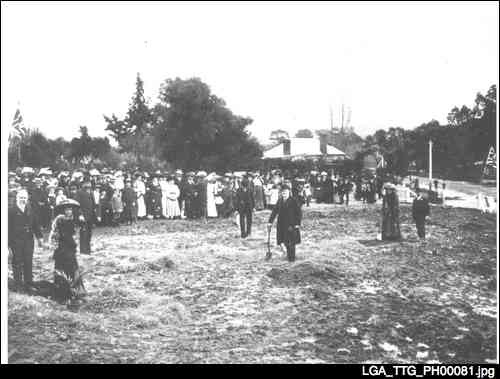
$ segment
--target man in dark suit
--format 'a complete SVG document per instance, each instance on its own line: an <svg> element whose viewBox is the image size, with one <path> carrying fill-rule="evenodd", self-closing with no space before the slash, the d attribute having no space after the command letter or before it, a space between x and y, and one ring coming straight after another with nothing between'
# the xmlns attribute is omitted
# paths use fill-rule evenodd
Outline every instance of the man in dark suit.
<svg viewBox="0 0 500 379"><path fill-rule="evenodd" d="M252 214L254 207L254 203L253 192L250 188L249 182L247 179L243 179L241 183L241 187L237 190L236 195L236 210L238 211L240 220L241 237L245 238L251 234L252 218Z"/></svg>
<svg viewBox="0 0 500 379"><path fill-rule="evenodd" d="M8 246L12 252L12 261L14 280L17 288L21 288L24 283L24 288L29 290L33 282L32 266L34 247L34 235L37 239L39 247L43 247L41 228L36 214L28 201L28 192L23 189L19 189L16 195L15 204L8 209Z"/></svg>
<svg viewBox="0 0 500 379"><path fill-rule="evenodd" d="M429 204L427 199L423 197L419 188L416 189L417 197L413 200L412 212L412 216L415 222L417 230L418 237L425 240L425 221L426 217L428 217L430 213L430 209Z"/></svg>
<svg viewBox="0 0 500 379"><path fill-rule="evenodd" d="M268 223L268 229L271 229L274 220L278 215L277 228L277 244L280 245L284 244L286 248L288 261L292 262L295 261L295 245L301 243L300 231L300 227L302 216L301 208L296 199L290 196L290 188L287 186L283 186L281 192L281 196L274 208L270 216Z"/></svg>
<svg viewBox="0 0 500 379"><path fill-rule="evenodd" d="M76 200L80 205L78 218L80 223L80 253L90 255L91 251L91 242L92 228L95 217L95 202L91 187L91 182L83 182L82 189L77 192L74 200Z"/></svg>

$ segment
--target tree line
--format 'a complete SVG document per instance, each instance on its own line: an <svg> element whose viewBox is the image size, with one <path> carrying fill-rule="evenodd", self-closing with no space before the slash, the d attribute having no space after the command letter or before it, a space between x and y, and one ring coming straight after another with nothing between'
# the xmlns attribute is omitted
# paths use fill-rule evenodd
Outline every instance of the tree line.
<svg viewBox="0 0 500 379"><path fill-rule="evenodd" d="M212 93L209 86L198 78L182 79L167 79L161 86L158 101L153 105L149 105L144 96L143 82L138 73L134 92L125 116L119 119L115 114L104 116L106 130L117 143L118 147L112 147L108 137L91 137L86 126L80 126L80 136L67 141L62 138L48 139L38 129L30 130L10 141L8 153L9 168L27 165L34 167L50 166L59 169L82 166L99 168L105 166L116 168L168 169L172 168L218 170L251 169L263 167L261 159L264 148L247 130L253 119L234 114L227 106L224 100ZM361 163L366 156L377 153L384 156L387 170L398 175L406 175L410 171L426 170L428 166L428 141L433 140L433 169L436 174L451 179L476 179L478 173L477 164L484 160L490 147L496 147L496 85L492 85L485 94L477 93L473 106L454 107L448 114L447 124L442 125L436 120L429 121L411 130L395 127L379 130L360 141L344 141L346 145L357 144L353 167L362 167ZM278 129L271 132L270 139L277 143L290 137L285 130ZM296 137L313 137L314 133L309 128L297 131ZM331 135L327 142L342 149L348 147L338 145L338 136ZM320 135L323 130L316 130L315 134Z"/></svg>
<svg viewBox="0 0 500 379"><path fill-rule="evenodd" d="M161 85L159 101L150 107L144 96L144 84L138 73L136 80L136 87L125 116L119 119L114 113L110 116L104 115L106 130L117 143L118 147L112 147L108 137L90 137L87 126L80 126L80 136L69 141L59 138L53 140L46 137L38 129L28 129L28 132L14 138L10 141L8 155L9 167L29 166L36 167L50 166L59 169L68 169L72 167L100 168L105 166L115 168L134 169L139 168L147 170L182 168L188 170L196 170L200 169L221 171L239 169L249 169L258 166L262 153L262 148L255 137L251 136L246 128L254 121L250 118L236 115L226 106L225 101L211 92L210 87L198 78L182 79L168 79Z"/></svg>
<svg viewBox="0 0 500 379"><path fill-rule="evenodd" d="M398 127L392 127L387 130L379 130L365 138L363 146L356 159L361 160L367 155L377 152L384 156L388 171L401 175L407 175L409 171L427 171L429 162L429 140L433 141L433 173L448 179L478 179L480 172L477 167L484 161L491 146L496 149L496 85L491 85L485 95L478 93L475 98L474 105L470 108L465 105L460 108L455 106L449 113L447 119L447 124L441 125L438 121L434 120L424 123L412 130L408 130Z"/></svg>

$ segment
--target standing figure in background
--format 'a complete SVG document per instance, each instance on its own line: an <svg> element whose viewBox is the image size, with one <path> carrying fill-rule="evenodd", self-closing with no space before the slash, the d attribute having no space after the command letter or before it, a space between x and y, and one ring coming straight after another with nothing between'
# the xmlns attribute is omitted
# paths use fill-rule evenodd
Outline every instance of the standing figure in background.
<svg viewBox="0 0 500 379"><path fill-rule="evenodd" d="M46 190L42 186L42 179L37 177L33 181L33 185L29 194L30 198L30 203L35 213L39 219L39 223L44 230L50 228L48 208L48 196Z"/></svg>
<svg viewBox="0 0 500 379"><path fill-rule="evenodd" d="M235 202L236 204L236 209L239 214L239 221L241 232L241 238L245 238L251 235L252 217L252 213L255 205L254 202L253 194L249 188L249 183L247 179L243 179L241 183L241 187L237 190Z"/></svg>
<svg viewBox="0 0 500 379"><path fill-rule="evenodd" d="M167 218L167 188L168 184L167 183L167 179L165 175L161 174L159 177L159 184L161 191L161 200L162 214L162 218Z"/></svg>
<svg viewBox="0 0 500 379"><path fill-rule="evenodd" d="M187 180L184 186L184 214L187 219L196 219L196 200L197 196L196 187L194 180L194 172L187 172Z"/></svg>
<svg viewBox="0 0 500 379"><path fill-rule="evenodd" d="M399 200L396 191L396 186L391 183L387 183L385 186L385 195L383 199L382 210L382 240L400 240L401 238L400 226L399 217Z"/></svg>
<svg viewBox="0 0 500 379"><path fill-rule="evenodd" d="M90 182L84 182L81 190L76 194L75 200L80 204L78 218L80 225L80 253L90 255L91 251L91 243L92 229L95 218L95 205Z"/></svg>
<svg viewBox="0 0 500 379"><path fill-rule="evenodd" d="M256 211L259 211L264 209L264 187L263 189L264 184L262 179L259 173L256 173L254 178L253 181L253 195L255 202L255 207Z"/></svg>
<svg viewBox="0 0 500 379"><path fill-rule="evenodd" d="M213 173L209 175L208 180L206 194L206 213L207 217L212 218L216 218L217 216L217 212L215 200L216 190L216 186L215 173L214 175Z"/></svg>
<svg viewBox="0 0 500 379"><path fill-rule="evenodd" d="M427 199L422 196L420 189L416 190L417 197L413 200L412 211L412 216L414 221L416 225L418 237L423 240L425 237L425 219L429 216L430 212L430 208Z"/></svg>
<svg viewBox="0 0 500 379"><path fill-rule="evenodd" d="M137 195L132 186L132 179L125 179L125 187L122 194L123 208L123 219L127 225L131 225L132 223L136 223L137 219Z"/></svg>
<svg viewBox="0 0 500 379"><path fill-rule="evenodd" d="M122 218L123 208L123 203L122 199L121 190L115 187L111 201L112 205L113 214L113 218L112 225L115 226L119 226L120 223Z"/></svg>
<svg viewBox="0 0 500 379"><path fill-rule="evenodd" d="M169 219L173 219L180 218L181 214L178 199L180 195L180 190L175 181L174 177L169 177L167 184L165 188L166 192L166 217Z"/></svg>
<svg viewBox="0 0 500 379"><path fill-rule="evenodd" d="M146 189L145 184L142 179L141 175L136 173L136 179L134 183L134 189L137 195L137 218L141 220L147 217L146 209L145 199Z"/></svg>
<svg viewBox="0 0 500 379"><path fill-rule="evenodd" d="M149 196L150 206L150 210L149 215L153 217L151 218L158 219L162 216L162 193L157 176L153 176L150 188Z"/></svg>
<svg viewBox="0 0 500 379"><path fill-rule="evenodd" d="M48 184L47 187L48 210L48 221L49 227L51 226L52 222L55 217L56 196L56 186L53 184Z"/></svg>
<svg viewBox="0 0 500 379"><path fill-rule="evenodd" d="M197 218L207 218L207 189L206 172L200 171L196 174L197 178L195 196L196 212Z"/></svg>

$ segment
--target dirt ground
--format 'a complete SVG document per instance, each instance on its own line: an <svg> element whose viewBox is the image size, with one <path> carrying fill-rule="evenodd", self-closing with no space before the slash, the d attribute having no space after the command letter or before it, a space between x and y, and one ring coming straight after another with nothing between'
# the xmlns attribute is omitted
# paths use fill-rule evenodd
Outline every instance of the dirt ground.
<svg viewBox="0 0 500 379"><path fill-rule="evenodd" d="M304 209L302 244L297 248L298 259L294 264L287 263L278 247L272 246L273 260L265 262L267 211L256 213L252 237L242 240L232 220L186 221L143 221L136 226L95 229L92 256L77 256L86 274L87 301L77 309L70 309L44 297L9 292L9 362L14 363L401 363L495 362L497 353L497 280L496 219L494 215L482 215L478 210L432 207L428 241L419 242L409 216L409 205L402 205L401 227L405 239L400 243L382 243L376 240L381 204L367 205L358 204L347 208L340 205L316 205ZM34 270L36 279L51 279L53 264L49 250L35 252Z"/></svg>

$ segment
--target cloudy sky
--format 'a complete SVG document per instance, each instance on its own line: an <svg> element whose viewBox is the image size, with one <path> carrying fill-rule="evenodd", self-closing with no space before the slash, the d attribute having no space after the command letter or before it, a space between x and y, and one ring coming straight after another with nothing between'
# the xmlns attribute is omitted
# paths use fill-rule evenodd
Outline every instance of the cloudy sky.
<svg viewBox="0 0 500 379"><path fill-rule="evenodd" d="M364 136L378 129L393 126L412 128L433 118L445 123L447 112L455 105L471 105L478 91L485 92L490 85L498 82L498 6L496 2L484 3L270 3L34 3L2 2L2 130L11 124L15 110L19 106L27 126L37 127L51 138L77 136L78 125L88 125L91 135L105 135L103 114L124 115L134 90L136 72L140 72L145 82L146 97L156 103L160 84L167 78L199 77L238 114L254 118L249 131L264 140L271 130L280 128L293 132L300 128L316 129L329 127L331 106L335 125L340 122L341 103L352 109L351 123L359 134Z"/></svg>

